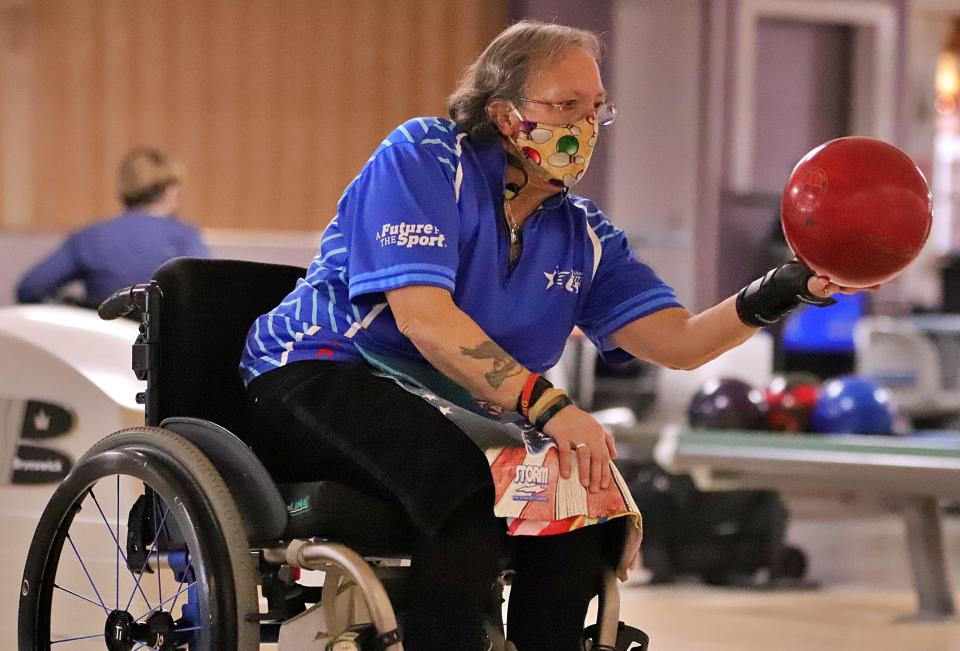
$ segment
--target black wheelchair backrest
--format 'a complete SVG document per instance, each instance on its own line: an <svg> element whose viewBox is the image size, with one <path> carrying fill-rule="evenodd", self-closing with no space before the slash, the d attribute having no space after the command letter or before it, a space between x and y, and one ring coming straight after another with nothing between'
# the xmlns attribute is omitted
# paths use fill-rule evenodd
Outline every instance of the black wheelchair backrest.
<svg viewBox="0 0 960 651"><path fill-rule="evenodd" d="M306 271L301 267L248 261L187 258L177 258L162 265L153 275L162 292L160 326L161 358L158 392L158 421L170 417L192 417L211 420L244 439L244 389L238 366L248 330L255 319L280 303Z"/></svg>

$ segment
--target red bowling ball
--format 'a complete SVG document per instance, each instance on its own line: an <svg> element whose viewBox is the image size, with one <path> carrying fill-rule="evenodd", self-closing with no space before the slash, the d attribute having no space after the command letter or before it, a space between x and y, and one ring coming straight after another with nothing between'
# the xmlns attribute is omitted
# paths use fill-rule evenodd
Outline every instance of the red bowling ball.
<svg viewBox="0 0 960 651"><path fill-rule="evenodd" d="M768 407L768 428L775 431L798 432L805 432L808 428L812 414L818 399L819 381L816 377L803 374L791 374L775 376L766 389L765 396Z"/></svg>
<svg viewBox="0 0 960 651"><path fill-rule="evenodd" d="M781 200L781 220L786 239L797 258L817 273L840 285L858 288L870 287L892 279L917 257L928 237L932 221L932 198L925 178L912 160L896 147L880 140L863 137L846 137L827 142L806 154L796 166L790 176Z"/></svg>

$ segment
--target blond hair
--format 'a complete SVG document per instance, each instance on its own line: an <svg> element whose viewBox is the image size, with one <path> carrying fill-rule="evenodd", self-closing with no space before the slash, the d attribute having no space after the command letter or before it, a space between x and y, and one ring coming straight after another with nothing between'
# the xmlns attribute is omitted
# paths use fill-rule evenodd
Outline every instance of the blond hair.
<svg viewBox="0 0 960 651"><path fill-rule="evenodd" d="M185 172L178 162L171 160L161 151L147 147L139 147L133 149L125 155L119 166L117 178L117 192L122 203L128 208L143 206L152 203L161 197L168 186L181 183Z"/></svg>
<svg viewBox="0 0 960 651"><path fill-rule="evenodd" d="M551 23L532 21L519 21L500 33L487 47L474 63L468 67L462 80L448 99L448 109L451 119L476 142L493 138L498 132L487 112L488 105L495 100L517 102L524 94L524 90L531 76L544 61L565 53L573 47L581 47L599 61L601 53L601 43L597 35L587 30Z"/></svg>

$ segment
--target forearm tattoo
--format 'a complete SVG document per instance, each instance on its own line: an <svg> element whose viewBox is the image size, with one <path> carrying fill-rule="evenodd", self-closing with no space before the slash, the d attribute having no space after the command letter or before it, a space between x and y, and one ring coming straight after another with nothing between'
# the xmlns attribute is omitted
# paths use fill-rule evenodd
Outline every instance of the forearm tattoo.
<svg viewBox="0 0 960 651"><path fill-rule="evenodd" d="M473 348L461 347L461 354L479 360L486 359L492 359L492 370L484 374L489 385L494 388L499 388L506 378L522 373L522 367L509 355L493 341L487 340Z"/></svg>

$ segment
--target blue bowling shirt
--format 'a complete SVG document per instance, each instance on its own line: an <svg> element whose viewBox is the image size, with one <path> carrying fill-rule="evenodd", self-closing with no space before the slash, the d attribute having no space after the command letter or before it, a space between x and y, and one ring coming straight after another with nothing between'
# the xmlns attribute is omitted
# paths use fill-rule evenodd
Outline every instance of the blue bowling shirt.
<svg viewBox="0 0 960 651"><path fill-rule="evenodd" d="M358 347L376 356L419 362L425 361L410 341L399 331L384 292L409 285L429 285L449 290L456 305L472 318L495 342L527 368L541 373L556 363L574 326L580 326L608 361L625 361L631 357L608 341L610 334L632 321L665 308L680 307L673 290L630 252L625 236L588 199L572 196L548 198L523 224L523 251L515 267L509 269L509 237L502 208L507 156L498 141L477 146L449 120L417 117L401 125L383 141L339 200L337 213L323 233L320 249L292 292L273 310L257 319L249 332L240 367L245 381L296 360L318 359L340 361L364 359Z"/></svg>

